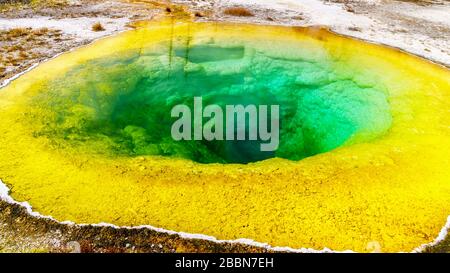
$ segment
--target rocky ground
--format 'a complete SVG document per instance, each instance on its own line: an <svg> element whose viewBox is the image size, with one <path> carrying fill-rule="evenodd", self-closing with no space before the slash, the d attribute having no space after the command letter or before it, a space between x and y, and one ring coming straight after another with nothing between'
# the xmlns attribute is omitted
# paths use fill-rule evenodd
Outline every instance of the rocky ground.
<svg viewBox="0 0 450 273"><path fill-rule="evenodd" d="M208 20L217 20L264 24L274 24L303 26L318 25L325 26L336 32L373 42L400 48L446 66L450 68L450 18L450 2L439 0L413 0L405 1L383 0L241 0L184 0L164 1L142 0L107 0L0 0L0 86L7 83L16 75L27 70L37 63L73 48L89 43L98 38L131 28L134 21L147 20L160 16L176 16L177 12L201 21ZM0 197L0 252L32 252L36 251L65 252L79 251L86 252L267 252L266 248L235 243L223 243L197 239L189 239L148 229L138 229L116 228L105 226L85 226L59 223L50 219L30 215L24 207ZM426 252L450 252L450 238L448 237L437 245L426 248Z"/></svg>
<svg viewBox="0 0 450 273"><path fill-rule="evenodd" d="M81 1L62 2L56 5L39 4L36 6L28 4L0 5L0 83L37 63L73 48L89 43L95 39L115 33L129 28L128 23L132 21L152 19L154 15L160 13L162 9L149 4L137 3L129 3L114 1L106 1L88 0Z"/></svg>
<svg viewBox="0 0 450 273"><path fill-rule="evenodd" d="M317 25L324 26L335 32L351 36L373 42L393 46L450 67L450 20L448 16L450 12L450 1L436 0L410 0L404 1L382 0L250 0L175 0L171 2L189 5L192 10L207 10L206 15L207 19L268 24L306 26L313 26ZM235 16L223 13L228 8L237 6L245 8L251 12L251 16Z"/></svg>
<svg viewBox="0 0 450 273"><path fill-rule="evenodd" d="M143 252L149 253L156 252L163 252L167 253L180 252L251 252L256 253L270 251L264 248L235 243L220 243L197 239L186 239L179 236L159 232L149 229L138 229L116 228L108 226L96 226L64 224L48 219L35 217L27 213L26 209L19 205L10 203L0 200L0 252L98 252L107 253L130 252L136 253Z"/></svg>

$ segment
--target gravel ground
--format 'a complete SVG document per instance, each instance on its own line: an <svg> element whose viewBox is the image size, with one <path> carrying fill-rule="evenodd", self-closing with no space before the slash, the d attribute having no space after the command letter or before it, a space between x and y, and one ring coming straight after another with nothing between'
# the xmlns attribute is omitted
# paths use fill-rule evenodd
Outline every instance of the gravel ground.
<svg viewBox="0 0 450 273"><path fill-rule="evenodd" d="M0 6L1 13L0 18L0 85L9 78L29 68L34 64L76 47L89 43L96 39L131 28L127 25L132 21L149 20L162 11L162 9L149 4L112 1L86 0L88 1L73 1L59 7L44 7L34 8L27 5L18 7ZM93 30L93 25L99 22L103 29L99 31Z"/></svg>
<svg viewBox="0 0 450 273"><path fill-rule="evenodd" d="M260 24L268 24L304 26L324 26L338 33L377 43L399 48L414 54L444 65L450 68L450 21L447 16L450 12L450 1L416 1L372 0L241 0L175 0L172 2L188 5L193 10L206 11L203 20L214 20L244 22L248 22ZM224 11L230 7L242 7L250 11L254 16L235 16L227 15Z"/></svg>
<svg viewBox="0 0 450 273"><path fill-rule="evenodd" d="M251 252L255 253L268 252L268 249L235 243L218 243L206 240L182 238L178 235L172 235L147 229L134 229L92 226L87 226L68 224L62 224L49 219L35 217L28 214L25 208L19 205L10 203L0 200L0 252L100 252L104 253L127 252L163 252L167 253L180 252Z"/></svg>

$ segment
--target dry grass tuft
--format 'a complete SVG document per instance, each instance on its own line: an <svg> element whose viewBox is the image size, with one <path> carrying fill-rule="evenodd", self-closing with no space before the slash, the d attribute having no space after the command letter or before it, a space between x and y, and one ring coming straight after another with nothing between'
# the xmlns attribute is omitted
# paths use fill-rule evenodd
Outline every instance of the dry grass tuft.
<svg viewBox="0 0 450 273"><path fill-rule="evenodd" d="M23 10L26 9L38 10L43 9L64 7L70 5L69 0L0 0L0 13Z"/></svg>
<svg viewBox="0 0 450 273"><path fill-rule="evenodd" d="M49 29L45 27L41 28L33 30L33 34L39 36L41 36L47 34L49 31Z"/></svg>
<svg viewBox="0 0 450 273"><path fill-rule="evenodd" d="M31 7L36 9L45 8L54 8L63 7L69 5L69 1L67 0L30 0Z"/></svg>
<svg viewBox="0 0 450 273"><path fill-rule="evenodd" d="M17 58L17 61L23 61L28 59L29 58L29 54L28 53L24 51L20 51Z"/></svg>
<svg viewBox="0 0 450 273"><path fill-rule="evenodd" d="M8 52L21 51L25 49L20 45L16 44L15 44L16 45L12 45L6 48L6 51Z"/></svg>
<svg viewBox="0 0 450 273"><path fill-rule="evenodd" d="M224 14L233 16L248 17L254 16L254 14L252 12L245 8L241 7L229 7L231 8L227 8L224 10Z"/></svg>
<svg viewBox="0 0 450 273"><path fill-rule="evenodd" d="M98 22L92 25L92 31L96 31L96 32L100 31L104 31L105 29L100 22Z"/></svg>
<svg viewBox="0 0 450 273"><path fill-rule="evenodd" d="M0 30L0 67L4 68L0 70L0 81L20 71L20 69L28 67L39 58L48 57L47 50L51 47L50 44L55 42L62 41L62 35L61 31L47 28L39 28L35 29L31 28L14 28L7 30Z"/></svg>
<svg viewBox="0 0 450 273"><path fill-rule="evenodd" d="M196 12L195 11L194 16L199 18L204 17L204 14L200 12Z"/></svg>
<svg viewBox="0 0 450 273"><path fill-rule="evenodd" d="M12 28L6 32L6 35L10 37L11 38L15 38L22 37L27 35L31 32L31 28Z"/></svg>
<svg viewBox="0 0 450 273"><path fill-rule="evenodd" d="M179 5L174 5L170 6L167 6L165 9L166 14L175 18L181 19L185 18L189 18L191 17L191 13L184 7Z"/></svg>

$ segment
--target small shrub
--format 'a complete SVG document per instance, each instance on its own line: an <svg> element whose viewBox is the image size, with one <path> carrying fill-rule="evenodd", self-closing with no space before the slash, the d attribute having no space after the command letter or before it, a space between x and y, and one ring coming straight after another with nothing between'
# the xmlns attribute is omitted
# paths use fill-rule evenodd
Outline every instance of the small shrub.
<svg viewBox="0 0 450 273"><path fill-rule="evenodd" d="M97 32L100 31L104 31L105 29L100 22L98 22L92 25L92 30Z"/></svg>
<svg viewBox="0 0 450 273"><path fill-rule="evenodd" d="M254 14L252 12L245 8L241 7L231 7L224 10L224 14L234 16L247 17L254 16Z"/></svg>
<svg viewBox="0 0 450 273"><path fill-rule="evenodd" d="M194 16L200 18L205 16L200 12L196 12L195 11Z"/></svg>

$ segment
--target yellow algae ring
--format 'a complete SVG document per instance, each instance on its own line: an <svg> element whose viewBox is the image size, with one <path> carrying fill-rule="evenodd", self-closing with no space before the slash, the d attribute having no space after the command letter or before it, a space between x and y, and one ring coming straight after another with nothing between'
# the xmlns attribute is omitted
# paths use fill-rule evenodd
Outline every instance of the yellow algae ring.
<svg viewBox="0 0 450 273"><path fill-rule="evenodd" d="M383 251L409 251L436 238L450 212L450 70L396 50L347 38L319 29L208 23L177 22L172 24L152 23L145 27L99 41L41 64L0 90L0 179L9 187L14 200L29 202L35 211L61 221L68 220L78 223L109 223L121 226L149 225L170 230L210 235L220 239L248 238L275 246L321 249L367 251L376 243ZM193 97L202 97L204 104L279 104L280 125L278 150L261 153L256 141L176 141L171 136L172 118L169 111L175 104L192 104Z"/></svg>

